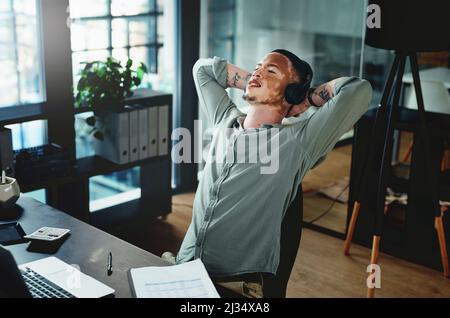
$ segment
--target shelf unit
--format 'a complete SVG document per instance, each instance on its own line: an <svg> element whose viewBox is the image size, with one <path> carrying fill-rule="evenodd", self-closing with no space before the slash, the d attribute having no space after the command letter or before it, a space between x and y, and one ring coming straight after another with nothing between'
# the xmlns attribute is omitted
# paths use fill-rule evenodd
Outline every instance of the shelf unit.
<svg viewBox="0 0 450 318"><path fill-rule="evenodd" d="M169 144L169 155L155 157L119 165L98 156L92 156L79 159L73 159L68 173L62 176L49 177L44 180L24 181L18 180L23 193L40 189L47 189L47 203L52 206L84 221L89 222L90 218L89 201L89 178L96 176L124 170L139 166L140 168L141 199L137 200L139 204L131 203L135 208L137 207L149 216L154 217L169 214L171 210L171 186L172 172L170 152L170 136L166 136ZM169 104L169 112L168 135L172 129L172 95L150 90L138 90L134 96L126 100L124 104L140 104L149 107L155 107ZM14 116L13 109L4 110L4 114L10 114L0 119L0 126L39 119L47 119L51 116L62 115L57 112L46 111L43 106L37 106L31 105L30 109L23 110ZM83 109L74 109L72 115L90 111L87 107Z"/></svg>

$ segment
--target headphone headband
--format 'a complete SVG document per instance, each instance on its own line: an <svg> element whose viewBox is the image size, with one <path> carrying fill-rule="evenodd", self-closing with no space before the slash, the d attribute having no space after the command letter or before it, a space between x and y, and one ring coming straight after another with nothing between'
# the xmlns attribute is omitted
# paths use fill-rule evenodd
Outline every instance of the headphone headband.
<svg viewBox="0 0 450 318"><path fill-rule="evenodd" d="M285 91L285 98L288 103L292 105L291 108L292 110L293 105L299 104L305 100L312 81L313 76L313 72L311 66L307 62L302 60L294 54L286 50L282 49L278 49L271 52L281 54L285 56L291 61L292 65L295 69L300 78L300 82L292 83L288 85Z"/></svg>
<svg viewBox="0 0 450 318"><path fill-rule="evenodd" d="M305 61L299 58L298 56L291 52L283 49L276 49L278 50L273 50L272 53L278 53L283 55L288 58L291 62L293 66L301 78L300 79L300 83L306 86L310 85L312 81L313 75L313 71L310 65Z"/></svg>

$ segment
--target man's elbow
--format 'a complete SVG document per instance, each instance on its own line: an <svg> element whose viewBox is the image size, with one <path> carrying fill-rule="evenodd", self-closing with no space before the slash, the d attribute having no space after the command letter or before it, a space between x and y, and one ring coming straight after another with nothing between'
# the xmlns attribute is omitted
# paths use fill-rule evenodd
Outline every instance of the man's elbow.
<svg viewBox="0 0 450 318"><path fill-rule="evenodd" d="M204 58L202 58L198 60L197 61L194 65L192 71L194 78L196 78L197 74L202 71L202 70L205 66L210 64L210 59Z"/></svg>
<svg viewBox="0 0 450 318"><path fill-rule="evenodd" d="M371 102L373 94L373 90L371 85L370 82L364 79L363 78L359 84L359 87L360 93L365 102L368 104Z"/></svg>
<svg viewBox="0 0 450 318"><path fill-rule="evenodd" d="M370 82L364 79L360 79L359 78L358 83L355 84L354 95L355 99L358 101L358 105L361 109L362 113L365 113L369 107L373 94L373 90L371 85Z"/></svg>

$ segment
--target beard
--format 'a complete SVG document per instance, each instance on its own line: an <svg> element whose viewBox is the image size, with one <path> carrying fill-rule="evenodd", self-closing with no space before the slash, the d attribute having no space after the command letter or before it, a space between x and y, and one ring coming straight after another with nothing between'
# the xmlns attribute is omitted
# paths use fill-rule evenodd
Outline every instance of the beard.
<svg viewBox="0 0 450 318"><path fill-rule="evenodd" d="M244 95L242 97L243 100L250 103L256 102L256 100L257 100L255 96L250 96L246 93L248 92L244 92Z"/></svg>
<svg viewBox="0 0 450 318"><path fill-rule="evenodd" d="M242 99L250 104L269 105L277 105L283 102L284 98L284 96L280 95L272 96L268 96L264 99L258 99L258 97L249 95L246 91L242 97Z"/></svg>

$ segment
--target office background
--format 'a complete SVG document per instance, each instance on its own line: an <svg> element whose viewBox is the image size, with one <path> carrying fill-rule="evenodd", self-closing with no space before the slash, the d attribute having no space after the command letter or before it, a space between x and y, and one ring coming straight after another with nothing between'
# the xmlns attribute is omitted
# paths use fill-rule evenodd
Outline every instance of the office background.
<svg viewBox="0 0 450 318"><path fill-rule="evenodd" d="M129 58L147 64L149 71L141 87L162 91L174 96L171 112L172 128L182 127L193 131L193 120L202 118L192 77L192 67L199 57L221 56L249 71L269 51L281 47L291 50L310 63L315 71L314 85L342 76L360 76L370 81L374 91L371 107L376 108L394 56L391 52L364 46L365 19L367 4L364 0L54 0L0 0L0 13L0 124L12 129L14 150L55 142L67 149L74 161L93 157L92 139L85 121L92 113L74 109L73 94L83 63L112 56L123 63ZM169 157L160 160L127 165L126 169L106 163L104 168L95 166L81 177L71 176L67 186L62 178L34 186L29 195L72 215L78 210L97 217L83 218L95 226L159 255L165 250L176 251L188 225L201 164L171 164ZM305 224L342 239L347 229L349 212L345 203L330 203L334 198L305 196ZM350 164L361 164L356 159L368 141L369 125L359 141L352 146L341 147L330 154L327 162L313 172L322 186L329 180L323 177L339 178L350 172ZM311 231L305 238L305 251L309 257L298 260L306 263L297 266L296 273L315 275L319 264L323 265L323 258L336 252L343 243ZM440 269L435 229L426 222L417 222L418 228L426 230L425 240L417 236L427 253L411 251L409 261ZM394 248L383 250L395 256L404 257L401 233L407 224L406 210L403 206L400 213L392 213L383 243ZM444 70L448 75L449 51L419 55L420 70L431 69L427 79L435 80L434 70ZM370 243L370 226L359 226L355 237L367 247ZM140 217L120 218L135 208L154 223L151 229ZM174 211L168 222L155 218L149 209L169 213L172 206ZM246 111L238 91L230 90L230 94L238 106ZM414 143L411 134L405 135L401 154ZM293 289L310 282L294 275ZM353 135L352 131L342 137L340 145L350 144ZM441 291L431 284L424 289L427 296ZM354 286L350 283L341 294L352 295ZM412 80L404 78L405 97ZM143 205L137 205L142 195L151 199ZM334 259L328 263L331 275L335 269ZM405 270L393 273L400 282ZM358 278L352 268L347 277ZM412 157L420 158L420 150L415 150ZM161 199L165 204L163 208L154 203ZM324 276L317 280L319 285L329 277ZM322 293L323 284L312 291ZM160 175L161 163L166 171ZM434 282L424 275L423 281ZM443 80L448 91L448 80ZM303 295L303 290L292 294ZM68 27L55 28L55 24ZM310 267L304 265L312 259ZM421 213L427 209L416 208ZM399 261L393 258L391 265ZM402 283L392 279L395 285ZM410 295L422 295L416 291ZM407 63L406 72L411 73Z"/></svg>
<svg viewBox="0 0 450 318"><path fill-rule="evenodd" d="M371 48L363 44L366 2L359 0L197 0L68 0L58 1L58 5L48 0L5 0L0 2L0 64L3 76L0 86L0 115L14 113L14 124L8 125L13 131L13 148L18 149L40 145L52 141L72 149L77 159L93 155L93 148L84 119L90 116L90 112L77 114L72 118L70 114L73 107L70 96L73 83L77 82L82 63L113 56L123 62L129 58L147 64L150 71L142 86L174 94L173 127L192 128L192 121L199 116L195 92L191 78L191 68L197 57L221 56L240 66L251 70L256 62L268 51L281 47L292 50L311 63L315 71L314 85L344 74L362 76L370 81L375 92L371 107L379 101L383 83L393 56L390 52ZM128 170L92 177L89 188L90 212L140 197L139 166ZM190 165L174 165L172 169L172 193L177 193L196 190L197 167ZM66 115L53 117L42 114L42 119L20 122L22 114L25 118L40 105L47 105L51 109L63 110ZM68 30L54 30L46 19L67 20ZM29 193L43 202L48 202L48 190L43 189ZM238 92L231 92L236 103L243 107ZM442 65L448 64L448 54L442 54ZM421 67L427 67L426 57L422 57ZM75 128L69 132L64 130L67 124ZM343 140L353 136L351 131Z"/></svg>

